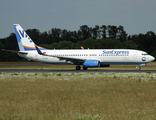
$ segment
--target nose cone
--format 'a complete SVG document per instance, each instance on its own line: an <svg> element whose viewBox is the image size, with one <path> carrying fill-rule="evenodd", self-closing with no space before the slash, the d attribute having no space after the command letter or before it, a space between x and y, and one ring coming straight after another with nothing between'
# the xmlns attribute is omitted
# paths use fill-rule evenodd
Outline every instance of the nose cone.
<svg viewBox="0 0 156 120"><path fill-rule="evenodd" d="M149 61L154 61L156 59L152 56L149 56Z"/></svg>

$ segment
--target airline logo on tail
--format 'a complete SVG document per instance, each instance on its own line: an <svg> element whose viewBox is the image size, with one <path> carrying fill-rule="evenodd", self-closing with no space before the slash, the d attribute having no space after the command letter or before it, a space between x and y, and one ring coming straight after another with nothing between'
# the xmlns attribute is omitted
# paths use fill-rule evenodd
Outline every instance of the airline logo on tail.
<svg viewBox="0 0 156 120"><path fill-rule="evenodd" d="M20 51L27 51L36 50L35 46L34 48L34 43L24 30L23 30L21 26L17 24L15 24L14 27L16 35L18 42L18 46L19 44ZM44 48L40 47L38 48L40 49L44 49L45 50Z"/></svg>
<svg viewBox="0 0 156 120"><path fill-rule="evenodd" d="M29 38L27 39L31 41L28 42L33 42L30 38L24 31L23 29L21 33L21 30L19 30L19 32L23 39L24 38Z"/></svg>
<svg viewBox="0 0 156 120"><path fill-rule="evenodd" d="M21 33L21 31L20 29L19 32L21 35L23 39L25 35L25 39L26 38L28 37L29 40L30 38L28 36L24 31L23 29Z"/></svg>

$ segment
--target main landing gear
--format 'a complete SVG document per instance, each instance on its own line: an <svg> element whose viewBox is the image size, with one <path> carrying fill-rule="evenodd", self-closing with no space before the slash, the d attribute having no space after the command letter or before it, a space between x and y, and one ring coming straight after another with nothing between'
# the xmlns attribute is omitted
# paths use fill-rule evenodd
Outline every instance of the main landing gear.
<svg viewBox="0 0 156 120"><path fill-rule="evenodd" d="M80 70L81 68L81 66L76 66L76 70Z"/></svg>
<svg viewBox="0 0 156 120"><path fill-rule="evenodd" d="M88 70L86 69L88 68L83 66L83 70Z"/></svg>
<svg viewBox="0 0 156 120"><path fill-rule="evenodd" d="M77 67L76 65L76 70L81 70L81 66L79 64ZM83 66L83 70L88 70L86 69L88 68Z"/></svg>

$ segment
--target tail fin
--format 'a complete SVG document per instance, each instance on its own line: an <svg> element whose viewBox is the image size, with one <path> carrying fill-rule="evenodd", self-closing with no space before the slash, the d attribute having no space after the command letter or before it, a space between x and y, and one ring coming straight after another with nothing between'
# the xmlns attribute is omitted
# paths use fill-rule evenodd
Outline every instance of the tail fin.
<svg viewBox="0 0 156 120"><path fill-rule="evenodd" d="M36 50L35 45L35 44L23 29L19 24L14 24L14 27L17 40L20 51L27 51ZM43 49L45 48L39 47L39 49Z"/></svg>

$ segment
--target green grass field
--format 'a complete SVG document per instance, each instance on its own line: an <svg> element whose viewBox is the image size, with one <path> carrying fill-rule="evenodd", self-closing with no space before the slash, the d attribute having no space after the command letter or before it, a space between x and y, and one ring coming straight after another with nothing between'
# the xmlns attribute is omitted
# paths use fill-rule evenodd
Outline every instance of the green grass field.
<svg viewBox="0 0 156 120"><path fill-rule="evenodd" d="M155 97L156 89L156 73L0 73L0 120L112 120L116 119L121 120L152 120L156 119L156 95Z"/></svg>

